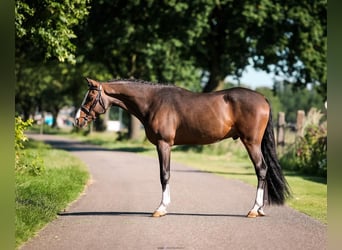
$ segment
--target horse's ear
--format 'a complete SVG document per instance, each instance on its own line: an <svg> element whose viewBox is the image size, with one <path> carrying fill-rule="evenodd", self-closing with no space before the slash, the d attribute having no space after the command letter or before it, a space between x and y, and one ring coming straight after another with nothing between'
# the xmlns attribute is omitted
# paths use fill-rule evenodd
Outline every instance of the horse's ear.
<svg viewBox="0 0 342 250"><path fill-rule="evenodd" d="M86 77L87 78L85 78L88 84L88 87L92 86L95 84L93 82L95 81L91 79Z"/></svg>

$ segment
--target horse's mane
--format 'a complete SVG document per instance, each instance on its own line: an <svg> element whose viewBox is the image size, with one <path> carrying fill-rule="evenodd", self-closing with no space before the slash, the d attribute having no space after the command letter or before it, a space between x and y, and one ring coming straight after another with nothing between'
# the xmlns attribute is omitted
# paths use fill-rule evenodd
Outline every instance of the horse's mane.
<svg viewBox="0 0 342 250"><path fill-rule="evenodd" d="M129 84L146 85L160 87L171 86L172 88L172 86L176 87L174 86L176 85L169 83L151 82L139 79L114 79L107 81L110 83L115 83L117 82Z"/></svg>

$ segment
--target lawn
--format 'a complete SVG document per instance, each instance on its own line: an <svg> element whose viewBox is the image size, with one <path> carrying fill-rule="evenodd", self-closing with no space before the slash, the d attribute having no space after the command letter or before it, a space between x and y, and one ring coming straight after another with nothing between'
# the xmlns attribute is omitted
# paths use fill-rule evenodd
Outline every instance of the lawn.
<svg viewBox="0 0 342 250"><path fill-rule="evenodd" d="M28 161L37 161L37 157L44 166L44 170L39 174L35 175L24 172L15 174L15 237L16 247L18 247L24 242L33 236L39 230L49 222L56 218L58 212L62 211L72 201L76 199L83 190L89 177L86 167L79 159L62 150L53 149L49 146L40 142L31 141L26 145L25 154Z"/></svg>

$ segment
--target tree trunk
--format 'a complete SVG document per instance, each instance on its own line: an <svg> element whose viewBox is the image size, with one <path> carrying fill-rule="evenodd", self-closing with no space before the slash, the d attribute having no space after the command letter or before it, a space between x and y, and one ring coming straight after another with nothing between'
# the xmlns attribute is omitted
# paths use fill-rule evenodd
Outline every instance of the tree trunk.
<svg viewBox="0 0 342 250"><path fill-rule="evenodd" d="M59 109L55 107L55 109L50 113L52 113L53 121L52 127L55 128L59 127L57 125L57 119L59 111Z"/></svg>
<svg viewBox="0 0 342 250"><path fill-rule="evenodd" d="M135 116L131 115L130 116L130 121L128 133L128 136L130 140L139 140L140 135L140 131L141 123ZM136 63L136 54L133 54L131 58L131 69L128 75L129 75L129 78L134 78L134 75L138 75L136 74L140 72L137 72Z"/></svg>
<svg viewBox="0 0 342 250"><path fill-rule="evenodd" d="M130 124L128 133L129 139L133 140L137 140L139 139L141 123L135 116L131 115L130 118Z"/></svg>
<svg viewBox="0 0 342 250"><path fill-rule="evenodd" d="M204 94L206 92L210 92L220 90L224 89L223 88L224 80L220 75L215 73L216 72L211 72L210 75L209 79L203 90Z"/></svg>

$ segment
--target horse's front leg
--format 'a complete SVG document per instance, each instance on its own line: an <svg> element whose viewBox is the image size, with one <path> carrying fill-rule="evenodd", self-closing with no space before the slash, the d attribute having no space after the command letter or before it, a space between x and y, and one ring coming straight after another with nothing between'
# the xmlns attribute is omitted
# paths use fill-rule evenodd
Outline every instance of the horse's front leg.
<svg viewBox="0 0 342 250"><path fill-rule="evenodd" d="M170 203L171 202L170 197L170 189L169 185L170 171L170 158L171 146L167 143L163 141L159 141L157 145L158 156L159 160L160 170L160 180L162 188L162 197L161 202L159 206L153 214L152 216L155 217L159 217L163 216L167 214L167 207Z"/></svg>

